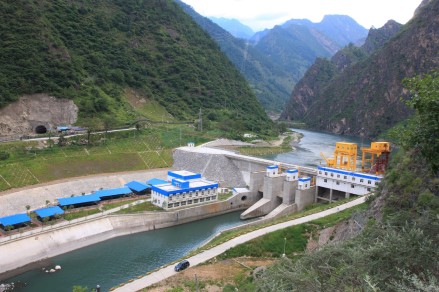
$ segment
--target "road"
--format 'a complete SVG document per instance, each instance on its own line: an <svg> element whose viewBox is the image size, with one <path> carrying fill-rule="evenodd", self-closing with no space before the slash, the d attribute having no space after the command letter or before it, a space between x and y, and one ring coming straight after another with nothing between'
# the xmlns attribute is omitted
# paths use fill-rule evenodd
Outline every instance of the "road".
<svg viewBox="0 0 439 292"><path fill-rule="evenodd" d="M344 204L343 205L334 207L328 210L300 218L264 228L245 234L230 240L211 249L191 257L188 260L192 266L195 266L219 255L231 248L242 243L249 241L274 231L286 228L290 226L301 224L321 218L355 206L364 203L366 197L362 197ZM135 292L164 280L177 274L174 270L174 266L168 266L157 271L123 286L112 291L117 292Z"/></svg>

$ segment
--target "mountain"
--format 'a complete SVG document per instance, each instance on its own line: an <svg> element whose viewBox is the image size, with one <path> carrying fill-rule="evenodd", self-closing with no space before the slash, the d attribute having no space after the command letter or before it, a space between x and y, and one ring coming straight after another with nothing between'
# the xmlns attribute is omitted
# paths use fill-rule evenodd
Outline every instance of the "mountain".
<svg viewBox="0 0 439 292"><path fill-rule="evenodd" d="M324 57L329 58L333 55L326 48L333 48L334 45L332 41L322 33L301 25L291 25L286 28L276 26L254 46L292 76L294 81L299 81L308 68L313 64L317 57ZM321 42L327 42L324 47ZM335 51L335 48L330 51Z"/></svg>
<svg viewBox="0 0 439 292"><path fill-rule="evenodd" d="M157 101L176 118L184 120L193 120L200 109L221 109L225 99L229 109L240 114L246 124L270 124L269 119L245 79L222 51L215 41L177 4L170 0L152 0L148 1L126 0L73 0L65 1L53 0L42 3L35 1L0 1L0 107L4 107L24 94L46 93L56 97L66 97L72 99L79 108L79 117L87 117L107 115L127 121L135 119L134 110L126 96L126 91L130 88L136 91L140 98Z"/></svg>
<svg viewBox="0 0 439 292"><path fill-rule="evenodd" d="M250 40L256 42L254 43L258 43L261 38L262 38L270 32L270 29L265 29L262 31L256 32L250 39Z"/></svg>
<svg viewBox="0 0 439 292"><path fill-rule="evenodd" d="M221 17L221 18L212 17L208 17L208 18L233 35L234 37L239 38L249 39L250 38L254 35L254 32L250 27L243 24L238 20L236 19L229 19Z"/></svg>
<svg viewBox="0 0 439 292"><path fill-rule="evenodd" d="M356 43L360 39L366 37L368 33L367 29L360 25L353 19L346 15L325 15L322 21L318 23L314 23L307 19L292 19L281 25L285 28L293 24L306 26L311 28L315 28L323 32L330 38L339 44L343 46L347 45L352 42L352 43Z"/></svg>
<svg viewBox="0 0 439 292"><path fill-rule="evenodd" d="M295 83L289 74L269 58L242 39L235 38L228 32L209 19L204 17L199 14L190 6L179 0L175 0L202 28L206 30L215 41L220 45L221 49L242 73L253 90L257 98L266 110L279 113L283 111L293 89Z"/></svg>
<svg viewBox="0 0 439 292"><path fill-rule="evenodd" d="M334 60L338 53L342 54L343 50L336 54L325 66L337 70L337 74L332 77L328 75L327 79L317 73L324 68L316 63L312 70L308 71L303 79L296 85L286 109L280 117L284 119L301 119L312 129L340 134L372 137L376 137L386 130L403 121L414 113L399 98L408 99L410 94L401 84L404 78L409 78L424 73L428 73L439 65L439 39L436 33L439 29L439 0L433 0L426 6L411 20L399 29L400 25L390 20L384 27L377 30L373 29L369 32L368 38L362 48L352 49L353 54L346 54L347 58L339 58L339 65L334 64ZM304 110L300 109L300 101L306 99L309 102ZM310 95L304 98L302 93L306 90ZM316 78L320 78L319 83L314 82ZM367 54L365 59L362 54Z"/></svg>

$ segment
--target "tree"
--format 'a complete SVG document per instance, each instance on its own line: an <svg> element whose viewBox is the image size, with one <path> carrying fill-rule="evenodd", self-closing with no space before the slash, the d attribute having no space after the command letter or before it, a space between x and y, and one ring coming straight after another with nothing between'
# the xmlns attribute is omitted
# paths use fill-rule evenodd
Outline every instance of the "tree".
<svg viewBox="0 0 439 292"><path fill-rule="evenodd" d="M137 131L140 131L142 127L143 126L139 123L135 123L137 124L135 126Z"/></svg>
<svg viewBox="0 0 439 292"><path fill-rule="evenodd" d="M29 211L31 207L30 205L27 205L25 206L28 212L29 212Z"/></svg>
<svg viewBox="0 0 439 292"><path fill-rule="evenodd" d="M43 223L47 223L48 222L50 218L47 216L43 218Z"/></svg>
<svg viewBox="0 0 439 292"><path fill-rule="evenodd" d="M431 170L436 174L439 170L439 73L434 70L432 75L425 74L422 78L419 76L408 79L404 79L403 84L406 89L410 90L412 96L410 100L405 103L416 111L415 116L409 121L407 126L400 125L391 131L390 135L404 150L409 151L415 149L424 158L430 162Z"/></svg>
<svg viewBox="0 0 439 292"><path fill-rule="evenodd" d="M50 205L50 201L48 200L46 200L46 206L49 206Z"/></svg>
<svg viewBox="0 0 439 292"><path fill-rule="evenodd" d="M102 120L103 126L106 133L107 131L113 129L117 124L117 120L113 117L109 116L105 116Z"/></svg>
<svg viewBox="0 0 439 292"><path fill-rule="evenodd" d="M91 134L97 130L98 124L98 120L95 118L87 118L83 121L82 126L87 129L88 141L88 145L90 142L90 138Z"/></svg>
<svg viewBox="0 0 439 292"><path fill-rule="evenodd" d="M73 292L86 292L88 289L88 287L83 288L82 286L74 286L73 288Z"/></svg>
<svg viewBox="0 0 439 292"><path fill-rule="evenodd" d="M14 226L12 225L8 225L5 227L5 231L9 231L14 229Z"/></svg>

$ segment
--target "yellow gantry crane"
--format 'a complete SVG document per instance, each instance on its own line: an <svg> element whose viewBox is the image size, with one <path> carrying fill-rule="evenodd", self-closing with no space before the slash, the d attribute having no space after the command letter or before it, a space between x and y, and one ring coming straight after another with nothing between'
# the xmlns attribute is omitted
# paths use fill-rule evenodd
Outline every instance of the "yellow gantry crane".
<svg viewBox="0 0 439 292"><path fill-rule="evenodd" d="M354 143L338 142L336 144L335 154L333 152L334 158L327 159L322 151L321 154L326 161L329 167L331 167L355 171L356 167L357 151L357 144Z"/></svg>
<svg viewBox="0 0 439 292"><path fill-rule="evenodd" d="M362 172L365 172L373 174L383 174L387 171L391 151L389 142L372 142L370 148L362 147L361 150L363 152L362 165ZM366 162L370 168L365 168ZM370 158L367 158L368 154L371 154Z"/></svg>

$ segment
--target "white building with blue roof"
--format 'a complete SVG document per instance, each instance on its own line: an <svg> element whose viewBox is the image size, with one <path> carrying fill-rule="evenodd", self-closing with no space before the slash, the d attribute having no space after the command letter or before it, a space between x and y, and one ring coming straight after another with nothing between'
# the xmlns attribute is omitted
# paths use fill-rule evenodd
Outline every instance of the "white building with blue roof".
<svg viewBox="0 0 439 292"><path fill-rule="evenodd" d="M170 183L159 184L151 186L151 202L155 205L167 210L167 209L178 208L178 207L194 205L207 202L218 201L218 183L202 179L200 174L198 174L186 171L176 171L168 173L168 179L170 178Z"/></svg>
<svg viewBox="0 0 439 292"><path fill-rule="evenodd" d="M318 174L316 178L316 187L328 189L330 190L330 196L329 200L333 201L332 194L333 196L334 191L340 195L342 194L345 198L349 198L352 195L363 196L374 192L383 178L382 176L358 172L353 172L335 168L327 167L318 167ZM317 190L317 199L327 199L320 195L319 190Z"/></svg>

